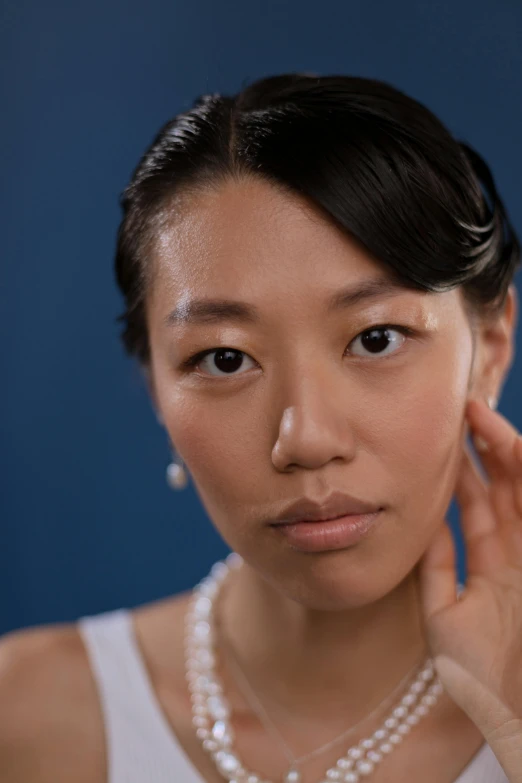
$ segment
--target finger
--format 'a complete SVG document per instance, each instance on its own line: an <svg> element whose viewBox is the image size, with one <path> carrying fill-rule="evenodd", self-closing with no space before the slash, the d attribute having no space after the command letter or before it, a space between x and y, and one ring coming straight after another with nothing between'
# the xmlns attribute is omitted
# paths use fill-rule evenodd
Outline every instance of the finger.
<svg viewBox="0 0 522 783"><path fill-rule="evenodd" d="M489 434L490 445L484 437L485 430L480 433L475 429L473 441L481 464L490 478L493 479L490 492L492 503L495 509L501 534L505 537L513 536L513 526L520 526L522 535L522 438L514 427L501 415L490 410L488 406L480 401L479 406L489 419L490 433L492 422L500 425L497 429L496 440ZM473 413L469 413L470 426L477 426L476 420L471 421ZM477 406L470 405L471 412ZM483 449L480 441L484 441Z"/></svg>
<svg viewBox="0 0 522 783"><path fill-rule="evenodd" d="M496 520L490 503L488 482L480 475L479 470L473 460L469 447L465 443L463 450L455 487L455 496L460 508L461 526L463 534L467 541L471 542L478 537L489 534L496 529Z"/></svg>
<svg viewBox="0 0 522 783"><path fill-rule="evenodd" d="M514 478L522 478L522 439L514 426L497 411L491 410L487 404L480 398L473 398L468 401L467 414L475 446L490 476L497 476L507 473Z"/></svg>
<svg viewBox="0 0 522 783"><path fill-rule="evenodd" d="M497 517L490 500L490 489L474 463L469 449L466 445L463 451L460 469L455 488L455 496L460 508L460 522L466 550L468 573L482 573L501 564L506 562L506 553L504 544L499 533Z"/></svg>
<svg viewBox="0 0 522 783"><path fill-rule="evenodd" d="M498 531L507 544L512 531L516 527L521 527L521 516L517 509L517 503L515 487L516 482L507 480L498 479L493 481L490 487L490 499L496 518Z"/></svg>
<svg viewBox="0 0 522 783"><path fill-rule="evenodd" d="M421 588L421 603L424 617L428 621L438 612L454 604L457 599L457 581L455 548L452 535L446 520L442 524L436 532L421 560L419 566L419 576Z"/></svg>
<svg viewBox="0 0 522 783"><path fill-rule="evenodd" d="M497 472L491 467L491 463L495 458L488 459L487 452L477 451L472 452L468 447L467 452L474 466L475 474L480 476L488 487L489 499L495 513L497 528L504 534L508 531L504 528L510 529L522 516L522 481L515 480L505 471L497 467ZM470 442L473 444L473 437Z"/></svg>

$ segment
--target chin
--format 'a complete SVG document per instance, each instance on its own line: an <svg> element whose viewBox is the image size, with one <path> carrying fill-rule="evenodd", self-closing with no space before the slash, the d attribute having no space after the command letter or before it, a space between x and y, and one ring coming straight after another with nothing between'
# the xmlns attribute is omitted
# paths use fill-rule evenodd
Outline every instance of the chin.
<svg viewBox="0 0 522 783"><path fill-rule="evenodd" d="M338 611L361 608L381 600L395 589L407 575L408 571L398 571L398 562L390 562L390 557L381 552L379 556L374 555L371 559L359 558L355 555L354 548L343 550L336 550L306 555L300 552L292 552L285 557L279 557L279 569L274 569L274 560L270 561L269 569L262 568L265 579L279 592L288 598L308 608L319 611Z"/></svg>

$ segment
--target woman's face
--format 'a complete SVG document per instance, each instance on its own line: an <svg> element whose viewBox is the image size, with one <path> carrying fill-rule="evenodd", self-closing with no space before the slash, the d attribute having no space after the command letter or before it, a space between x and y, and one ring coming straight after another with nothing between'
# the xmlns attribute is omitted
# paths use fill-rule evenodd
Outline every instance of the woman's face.
<svg viewBox="0 0 522 783"><path fill-rule="evenodd" d="M181 216L160 238L154 259L155 279L149 291L147 310L151 349L150 380L155 402L174 446L186 464L203 505L224 540L264 578L283 593L310 607L332 609L362 605L386 595L413 570L446 512L452 497L465 432L464 411L468 394L480 380L480 363L473 359L473 340L459 288L447 293L429 294L390 286L389 291L328 311L328 301L341 291L386 276L386 267L298 196L286 195L260 179L224 184L220 189L193 197ZM322 499L337 489L384 508L374 534L349 548L310 554L292 549L280 532L267 524L290 502L305 497ZM256 318L196 314L194 301L207 299L232 300L257 312ZM365 330L388 324L392 330L372 347ZM183 366L197 352L233 348L233 354L210 353L195 366Z"/></svg>

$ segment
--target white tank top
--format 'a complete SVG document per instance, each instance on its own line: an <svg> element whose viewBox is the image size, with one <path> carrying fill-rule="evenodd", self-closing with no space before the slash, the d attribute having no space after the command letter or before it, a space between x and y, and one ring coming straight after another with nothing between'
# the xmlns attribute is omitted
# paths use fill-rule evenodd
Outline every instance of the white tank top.
<svg viewBox="0 0 522 783"><path fill-rule="evenodd" d="M78 620L78 626L85 644L91 667L97 686L104 720L108 759L108 778L102 783L206 783L186 754L166 718L154 691L134 633L131 612L125 608L92 616L82 617ZM510 783L489 746L485 743L469 763L454 783Z"/></svg>

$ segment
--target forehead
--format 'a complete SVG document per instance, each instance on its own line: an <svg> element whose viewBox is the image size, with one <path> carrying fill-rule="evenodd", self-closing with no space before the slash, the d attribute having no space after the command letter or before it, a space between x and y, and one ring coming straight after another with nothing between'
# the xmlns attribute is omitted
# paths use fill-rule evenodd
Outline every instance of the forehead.
<svg viewBox="0 0 522 783"><path fill-rule="evenodd" d="M298 286L324 285L325 289L375 274L390 273L358 240L340 229L333 220L298 195L287 193L262 180L252 179L226 182L218 188L192 195L177 207L157 238L153 261L155 272L155 288L172 296L196 292L200 295L215 295L218 291L224 295L232 290L239 296L276 286L279 291L294 290Z"/></svg>

